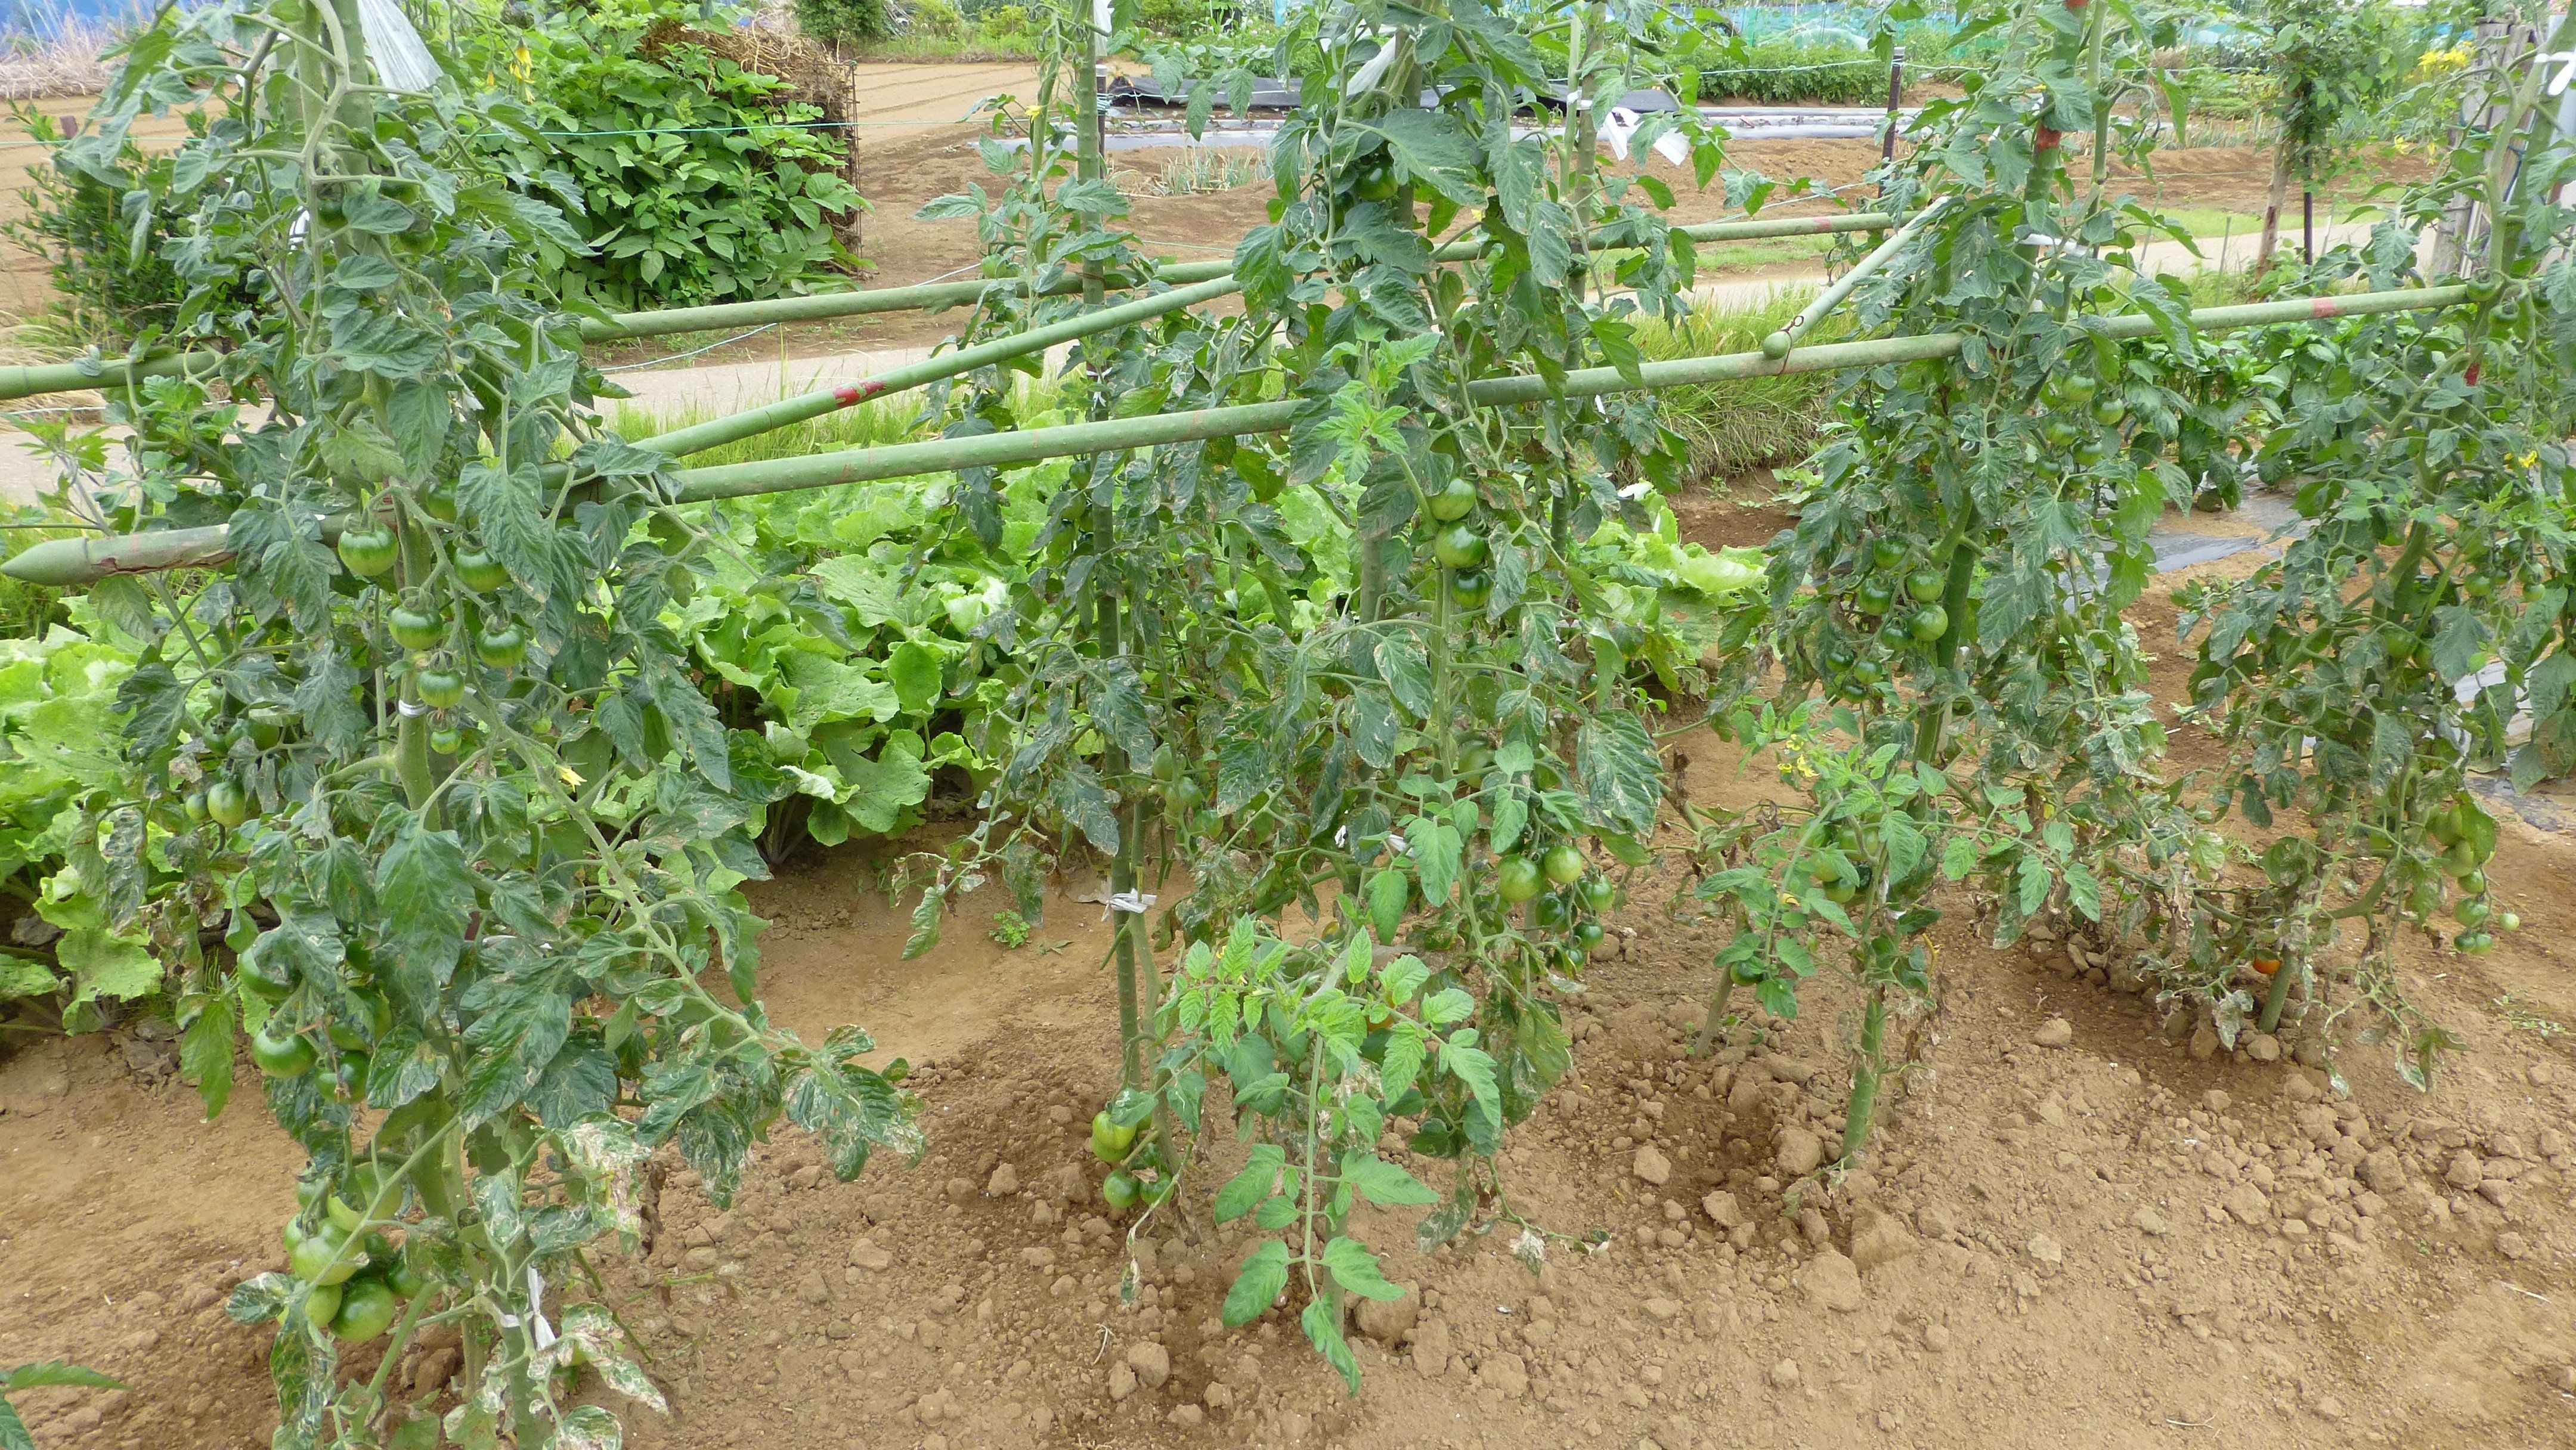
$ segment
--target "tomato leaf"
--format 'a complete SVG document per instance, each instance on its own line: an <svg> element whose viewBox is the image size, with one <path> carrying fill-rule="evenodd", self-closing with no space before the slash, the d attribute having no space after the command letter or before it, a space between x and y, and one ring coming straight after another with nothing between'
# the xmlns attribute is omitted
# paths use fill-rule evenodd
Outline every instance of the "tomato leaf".
<svg viewBox="0 0 2576 1450"><path fill-rule="evenodd" d="M1334 1309L1323 1298L1308 1302L1300 1317L1300 1323L1312 1344L1344 1381L1350 1394L1357 1394L1360 1382L1359 1369L1351 1349L1341 1332Z"/></svg>
<svg viewBox="0 0 2576 1450"><path fill-rule="evenodd" d="M466 926L476 900L476 882L455 832L429 830L417 816L406 814L399 820L377 864L375 890L383 912L379 919L382 945L377 955L379 980L396 1011L414 1023L425 1026L437 1021L441 995L452 977L462 951Z"/></svg>
<svg viewBox="0 0 2576 1450"><path fill-rule="evenodd" d="M221 1113L232 1089L235 1048L236 1012L230 997L219 995L209 998L182 1035L180 1053L182 1077L196 1084L210 1121Z"/></svg>
<svg viewBox="0 0 2576 1450"><path fill-rule="evenodd" d="M1214 1203L1214 1216L1218 1223L1230 1222L1249 1213L1274 1192L1285 1158L1285 1150L1274 1144L1262 1143L1253 1146L1248 1155L1246 1165L1219 1190Z"/></svg>
<svg viewBox="0 0 2576 1450"><path fill-rule="evenodd" d="M1401 1299L1406 1291L1384 1279L1378 1257L1358 1240L1338 1235L1328 1242L1322 1255L1323 1263L1343 1287L1367 1299L1385 1302Z"/></svg>
<svg viewBox="0 0 2576 1450"><path fill-rule="evenodd" d="M1290 1261L1289 1247L1279 1240L1265 1240L1247 1255L1223 1303L1221 1316L1226 1326L1235 1327L1248 1323L1269 1309L1286 1287Z"/></svg>
<svg viewBox="0 0 2576 1450"><path fill-rule="evenodd" d="M1440 1195L1422 1184L1401 1166L1372 1155L1355 1155L1343 1164L1343 1174L1369 1202L1383 1206L1411 1206L1438 1202Z"/></svg>

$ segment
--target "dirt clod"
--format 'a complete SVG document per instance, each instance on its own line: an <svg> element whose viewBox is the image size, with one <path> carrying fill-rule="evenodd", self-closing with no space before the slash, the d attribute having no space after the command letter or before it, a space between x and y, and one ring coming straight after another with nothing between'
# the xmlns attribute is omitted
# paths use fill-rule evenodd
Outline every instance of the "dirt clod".
<svg viewBox="0 0 2576 1450"><path fill-rule="evenodd" d="M2074 1037L2072 1024L2064 1017L2052 1017L2041 1024L2032 1035L2032 1044L2045 1048L2065 1048L2072 1044Z"/></svg>
<svg viewBox="0 0 2576 1450"><path fill-rule="evenodd" d="M1832 1249L1825 1249L1812 1258L1798 1275L1799 1285L1816 1305L1842 1313L1855 1313L1865 1305L1866 1297L1855 1262Z"/></svg>
<svg viewBox="0 0 2576 1450"><path fill-rule="evenodd" d="M1823 1143L1819 1136L1802 1128L1790 1127L1782 1129L1779 1138L1776 1160L1780 1173L1789 1178L1800 1178L1814 1172L1822 1163Z"/></svg>

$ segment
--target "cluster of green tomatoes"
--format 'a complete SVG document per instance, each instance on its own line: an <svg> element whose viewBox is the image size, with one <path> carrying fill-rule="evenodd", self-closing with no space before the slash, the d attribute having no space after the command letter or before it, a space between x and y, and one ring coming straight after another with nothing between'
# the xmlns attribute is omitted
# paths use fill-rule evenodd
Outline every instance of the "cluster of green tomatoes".
<svg viewBox="0 0 2576 1450"><path fill-rule="evenodd" d="M241 825L261 814L256 794L239 778L229 763L238 752L264 752L283 744L297 721L292 709L263 704L244 710L225 709L207 722L202 736L215 758L198 785L182 797L183 812L192 824L210 823L227 830Z"/></svg>
<svg viewBox="0 0 2576 1450"><path fill-rule="evenodd" d="M345 995L351 1021L334 1020L317 1027L297 1027L285 1006L292 989L245 969L235 974L243 993L265 1010L265 1017L251 1035L250 1053L255 1065L268 1077L288 1079L302 1078L322 1064L324 1043L330 1048L327 1087L333 1096L352 1103L364 1102L372 1052L393 1028L392 1008L382 994L369 987L353 987Z"/></svg>
<svg viewBox="0 0 2576 1450"><path fill-rule="evenodd" d="M2492 855L2493 821L2463 793L2429 818L2423 839L2429 859L2400 861L2395 867L2406 887L2402 910L2414 920L2429 924L2440 910L2445 894L2445 880L2459 894L2451 901L2450 916L2461 928L2451 944L2466 955L2483 955L2493 949L2495 931L2515 931L2521 923L2516 913L2494 907L2484 867Z"/></svg>
<svg viewBox="0 0 2576 1450"><path fill-rule="evenodd" d="M2066 450L2066 455L2078 468L2091 469L2106 463L2120 447L2119 428L2127 416L2127 405L2115 394L2104 390L2109 378L2102 373L2070 370L2054 375L2041 391L2048 413L2038 426L2039 439L2050 448Z"/></svg>
<svg viewBox="0 0 2576 1450"><path fill-rule="evenodd" d="M411 654L410 682L418 703L437 711L452 710L463 702L468 686L465 658L497 671L514 670L529 652L526 632L495 610L480 604L457 608L458 591L443 587L450 579L467 596L488 600L513 582L509 570L487 551L461 547L429 581L404 590L385 616L385 629L395 645ZM367 582L383 579L395 569L403 550L398 532L371 509L368 523L341 533L337 546L338 557L351 574ZM437 488L420 494L420 511L439 523L454 524L457 516L453 492ZM452 722L433 729L429 745L439 754L456 754L463 740Z"/></svg>
<svg viewBox="0 0 2576 1450"><path fill-rule="evenodd" d="M1582 852L1571 842L1559 841L1541 850L1502 856L1496 867L1496 895L1508 908L1528 903L1531 926L1565 934L1561 950L1568 968L1578 968L1604 942L1607 931L1599 919L1618 904L1618 886L1606 875L1592 870Z"/></svg>
<svg viewBox="0 0 2576 1450"><path fill-rule="evenodd" d="M1468 611L1484 610L1491 595L1490 546L1485 536L1466 520L1481 502L1475 486L1463 477L1451 480L1442 490L1429 496L1424 509L1435 528L1431 538L1432 556L1443 572L1443 586L1452 604Z"/></svg>
<svg viewBox="0 0 2576 1450"><path fill-rule="evenodd" d="M383 1232L397 1221L370 1219L369 1208L381 1195L399 1201L401 1186L371 1164L360 1164L343 1176L335 1189L312 1180L298 1185L300 1212L281 1230L291 1275L310 1286L304 1309L312 1323L346 1342L364 1342L384 1334L408 1302L430 1289L430 1279ZM311 1212L318 1201L322 1211L317 1220Z"/></svg>
<svg viewBox="0 0 2576 1450"><path fill-rule="evenodd" d="M1882 534L1855 563L1857 567L1841 578L1847 622L1860 637L1856 646L1838 641L1828 644L1821 659L1824 677L1837 695L1856 700L1873 694L1890 679L1889 654L1927 647L1950 631L1952 620L1943 600L1949 577L1941 561L1927 558L1901 538ZM1975 603L1970 601L1967 628L1973 630Z"/></svg>
<svg viewBox="0 0 2576 1450"><path fill-rule="evenodd" d="M1161 1203L1170 1195L1175 1181L1160 1142L1140 1137L1141 1124L1120 1125L1105 1109L1092 1119L1090 1141L1092 1153L1111 1168L1102 1185L1103 1196L1113 1212L1125 1212L1140 1203Z"/></svg>

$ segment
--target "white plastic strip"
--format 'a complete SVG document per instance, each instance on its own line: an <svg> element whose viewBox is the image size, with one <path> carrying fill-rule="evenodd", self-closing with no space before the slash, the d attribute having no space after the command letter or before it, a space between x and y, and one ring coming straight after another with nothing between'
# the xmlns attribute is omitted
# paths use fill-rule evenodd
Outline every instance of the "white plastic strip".
<svg viewBox="0 0 2576 1450"><path fill-rule="evenodd" d="M414 25L393 0L357 0L363 42L381 83L394 90L426 93L443 75Z"/></svg>

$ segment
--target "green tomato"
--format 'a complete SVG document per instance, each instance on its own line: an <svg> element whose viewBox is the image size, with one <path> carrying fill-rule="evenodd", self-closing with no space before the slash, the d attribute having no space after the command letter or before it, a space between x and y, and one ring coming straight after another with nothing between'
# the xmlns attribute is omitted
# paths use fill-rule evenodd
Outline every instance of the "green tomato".
<svg viewBox="0 0 2576 1450"><path fill-rule="evenodd" d="M350 1005L365 1024L362 1028L335 1021L327 1030L333 1042L344 1050L363 1050L380 1042L392 1029L393 1021L390 1004L380 993L358 988L349 994Z"/></svg>
<svg viewBox="0 0 2576 1450"><path fill-rule="evenodd" d="M503 670L514 668L525 658L529 644L524 633L514 626L504 626L486 629L477 636L474 646L475 656L487 667Z"/></svg>
<svg viewBox="0 0 2576 1450"><path fill-rule="evenodd" d="M183 812L191 823L203 823L209 819L207 792L199 790L190 792L183 798L182 805Z"/></svg>
<svg viewBox="0 0 2576 1450"><path fill-rule="evenodd" d="M240 825L255 813L251 797L241 785L229 777L217 777L205 791L205 807L208 817L217 824L228 829Z"/></svg>
<svg viewBox="0 0 2576 1450"><path fill-rule="evenodd" d="M261 750L272 749L282 741L287 726L293 719L288 713L270 707L257 707L248 712L246 720L251 741Z"/></svg>
<svg viewBox="0 0 2576 1450"><path fill-rule="evenodd" d="M2114 396L2104 395L2093 400L2089 408L2089 415L2096 424L2103 427L2113 427L2120 423L2127 413L2125 402Z"/></svg>
<svg viewBox="0 0 2576 1450"><path fill-rule="evenodd" d="M418 652L434 649L445 635L444 622L431 613L398 606L387 614L387 629L395 643L407 650Z"/></svg>
<svg viewBox="0 0 2576 1450"><path fill-rule="evenodd" d="M1472 569L1481 566L1490 555L1488 540L1467 524L1457 523L1439 532L1433 542L1433 554L1439 564L1448 569Z"/></svg>
<svg viewBox="0 0 2576 1450"><path fill-rule="evenodd" d="M2485 873L2481 870L2474 870L2459 878L2458 886L2463 893L2470 896L2482 896L2486 894L2489 884Z"/></svg>
<svg viewBox="0 0 2576 1450"><path fill-rule="evenodd" d="M2495 929L2504 932L2512 932L2518 930L2521 925L2521 920L2517 913L2508 910L2498 913L2492 923Z"/></svg>
<svg viewBox="0 0 2576 1450"><path fill-rule="evenodd" d="M1737 986L1755 986L1763 982L1767 975L1760 963L1750 960L1739 960L1731 965L1730 976Z"/></svg>
<svg viewBox="0 0 2576 1450"><path fill-rule="evenodd" d="M1605 914L1616 906L1619 892L1616 884L1606 875L1595 874L1587 877L1581 883L1578 894L1585 910L1595 916Z"/></svg>
<svg viewBox="0 0 2576 1450"><path fill-rule="evenodd" d="M291 985L274 983L252 972L245 970L238 973L236 978L245 993L273 1006L283 1002L292 990Z"/></svg>
<svg viewBox="0 0 2576 1450"><path fill-rule="evenodd" d="M2091 401L2099 391L2100 381L2089 373L2070 371L2055 378L2053 384L2059 396L2070 404L2081 406Z"/></svg>
<svg viewBox="0 0 2576 1450"><path fill-rule="evenodd" d="M1947 576L1941 571L1927 568L1910 573L1905 582L1907 595L1917 603L1929 603L1941 598L1947 587Z"/></svg>
<svg viewBox="0 0 2576 1450"><path fill-rule="evenodd" d="M2111 457L2112 445L2110 441L2097 435L2081 439L2074 445L2071 456L2080 467L2091 468Z"/></svg>
<svg viewBox="0 0 2576 1450"><path fill-rule="evenodd" d="M440 668L425 668L415 675L415 687L421 703L435 709L452 708L462 702L466 689L462 675L452 670Z"/></svg>
<svg viewBox="0 0 2576 1450"><path fill-rule="evenodd" d="M327 1222L313 1230L289 1249L289 1269L294 1276L309 1283L330 1286L341 1284L356 1274L362 1255L355 1251L343 1252L348 1243L349 1232Z"/></svg>
<svg viewBox="0 0 2576 1450"><path fill-rule="evenodd" d="M368 1207L378 1192L380 1181L375 1172L365 1164L349 1171L338 1187L323 1201L327 1220L345 1233L356 1233L366 1226Z"/></svg>
<svg viewBox="0 0 2576 1450"><path fill-rule="evenodd" d="M1454 479L1438 493L1431 496L1428 503L1428 512L1434 520L1444 523L1451 523L1463 518L1474 509L1479 501L1478 493L1473 485L1463 478Z"/></svg>
<svg viewBox="0 0 2576 1450"><path fill-rule="evenodd" d="M342 562L353 575L370 579L382 576L393 568L399 556L399 542L391 528L375 526L345 531L338 542L337 551Z"/></svg>
<svg viewBox="0 0 2576 1450"><path fill-rule="evenodd" d="M1531 908L1533 923L1539 928L1553 930L1565 927L1573 920L1572 904L1565 895L1557 892L1548 892L1536 898Z"/></svg>
<svg viewBox="0 0 2576 1450"><path fill-rule="evenodd" d="M338 1057L332 1071L332 1082L339 1096L353 1102L362 1102L365 1096L365 1085L371 1066L370 1055L363 1051L343 1051Z"/></svg>
<svg viewBox="0 0 2576 1450"><path fill-rule="evenodd" d="M2493 946L2493 936L2484 930L2470 930L2455 938L2454 946L2466 955L2481 956L2489 952Z"/></svg>
<svg viewBox="0 0 2576 1450"><path fill-rule="evenodd" d="M1150 774L1158 781L1168 784L1178 781L1182 776L1182 765L1179 757L1167 741L1157 745L1150 759Z"/></svg>
<svg viewBox="0 0 2576 1450"><path fill-rule="evenodd" d="M430 731L429 744L432 751L437 754L452 756L460 751L463 741L461 731L451 727L441 727Z"/></svg>
<svg viewBox="0 0 2576 1450"><path fill-rule="evenodd" d="M1949 619L1946 609L1937 604L1927 604L1912 615L1907 622L1907 634L1915 641L1928 644L1941 638L1948 631Z"/></svg>
<svg viewBox="0 0 2576 1450"><path fill-rule="evenodd" d="M1112 1210L1122 1212L1134 1206L1142 1198L1142 1186L1134 1176L1121 1169L1108 1174L1102 1185L1103 1196Z"/></svg>
<svg viewBox="0 0 2576 1450"><path fill-rule="evenodd" d="M344 1296L344 1290L338 1283L313 1287L308 1293L305 1309L307 1317L316 1328L329 1329L336 1316Z"/></svg>
<svg viewBox="0 0 2576 1450"><path fill-rule="evenodd" d="M1095 1115L1091 1125L1091 1150L1104 1162L1115 1163L1122 1162L1129 1154L1138 1132L1136 1127L1123 1127L1114 1123L1107 1112L1103 1111Z"/></svg>
<svg viewBox="0 0 2576 1450"><path fill-rule="evenodd" d="M420 490L416 496L416 501L422 513L442 523L454 523L459 516L456 496L452 485L436 484Z"/></svg>
<svg viewBox="0 0 2576 1450"><path fill-rule="evenodd" d="M2043 442L2052 448L2063 448L2075 442L2082 434L2082 430L2070 420L2060 417L2050 417L2040 424L2040 432Z"/></svg>
<svg viewBox="0 0 2576 1450"><path fill-rule="evenodd" d="M1854 606L1862 613L1872 616L1882 616L1894 603L1895 589L1885 579L1873 577L1863 581L1854 593Z"/></svg>
<svg viewBox="0 0 2576 1450"><path fill-rule="evenodd" d="M1560 842L1550 847L1545 854L1543 868L1547 879L1555 885L1562 886L1572 884L1584 874L1587 865L1580 851L1572 843Z"/></svg>
<svg viewBox="0 0 2576 1450"><path fill-rule="evenodd" d="M1497 880L1497 893L1505 903L1517 905L1539 894L1543 878L1541 865L1525 856L1516 855L1504 858L1498 867Z"/></svg>
<svg viewBox="0 0 2576 1450"><path fill-rule="evenodd" d="M2473 929L2483 926L2493 914L2491 904L2469 896L2454 903L2452 909L2453 918L2464 926Z"/></svg>
<svg viewBox="0 0 2576 1450"><path fill-rule="evenodd" d="M1446 586L1450 600L1459 607L1470 610L1478 610L1485 607L1491 596L1492 582L1490 574L1480 569L1462 569L1449 574Z"/></svg>
<svg viewBox="0 0 2576 1450"><path fill-rule="evenodd" d="M286 1079L301 1077L314 1066L318 1055L314 1045L300 1033L278 1031L279 1025L274 1019L251 1037L250 1054L254 1062L266 1076Z"/></svg>
<svg viewBox="0 0 2576 1450"><path fill-rule="evenodd" d="M409 1255L396 1259L386 1271L385 1282L397 1297L406 1301L416 1298L430 1287L431 1281L426 1273L414 1264Z"/></svg>
<svg viewBox="0 0 2576 1450"><path fill-rule="evenodd" d="M1606 930L1599 921L1585 920L1575 927L1573 935L1576 946L1587 956L1596 951L1606 938Z"/></svg>
<svg viewBox="0 0 2576 1450"><path fill-rule="evenodd" d="M1883 572L1893 572L1902 566L1907 557L1907 548L1902 541L1891 536L1882 536L1873 541L1871 548L1871 560L1876 569Z"/></svg>
<svg viewBox="0 0 2576 1450"><path fill-rule="evenodd" d="M456 574L465 587L476 593L490 593L511 581L506 567L482 551L468 550L457 554L453 561Z"/></svg>
<svg viewBox="0 0 2576 1450"><path fill-rule="evenodd" d="M373 1276L348 1283L329 1325L334 1336L345 1342L361 1342L376 1338L387 1330L400 1310L401 1299L383 1278Z"/></svg>

